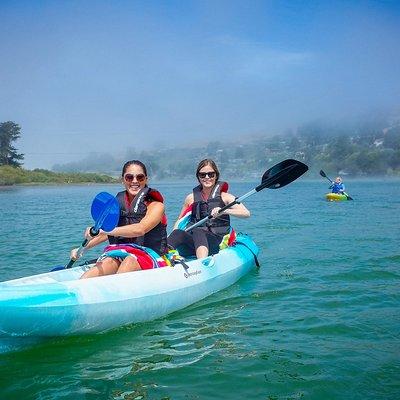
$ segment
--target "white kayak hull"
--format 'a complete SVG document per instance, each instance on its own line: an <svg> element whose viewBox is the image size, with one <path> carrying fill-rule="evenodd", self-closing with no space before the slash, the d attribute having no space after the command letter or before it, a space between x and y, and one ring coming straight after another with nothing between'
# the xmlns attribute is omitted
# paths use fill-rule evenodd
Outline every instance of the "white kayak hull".
<svg viewBox="0 0 400 400"><path fill-rule="evenodd" d="M255 257L258 253L258 247L247 235L238 235L238 245L230 247L211 257L201 260L195 260L187 262L190 268L186 271L181 264L175 266L80 280L78 279L87 268L82 266L8 281L0 283L0 348L2 339L6 341L13 337L47 337L77 335L101 332L126 325L155 319L181 309L231 285L255 267Z"/></svg>

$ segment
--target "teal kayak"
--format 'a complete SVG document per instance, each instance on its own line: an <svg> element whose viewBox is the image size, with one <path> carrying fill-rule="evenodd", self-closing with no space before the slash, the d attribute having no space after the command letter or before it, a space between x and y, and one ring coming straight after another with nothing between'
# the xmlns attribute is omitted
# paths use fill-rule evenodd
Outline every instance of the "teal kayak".
<svg viewBox="0 0 400 400"><path fill-rule="evenodd" d="M7 281L0 283L0 352L11 351L12 342L39 338L99 333L130 324L157 319L188 306L233 284L255 267L259 250L257 246L248 235L239 234L234 245L204 259L187 261L188 268L179 263L174 266L80 280L79 276L91 266L83 266L40 274Z"/></svg>

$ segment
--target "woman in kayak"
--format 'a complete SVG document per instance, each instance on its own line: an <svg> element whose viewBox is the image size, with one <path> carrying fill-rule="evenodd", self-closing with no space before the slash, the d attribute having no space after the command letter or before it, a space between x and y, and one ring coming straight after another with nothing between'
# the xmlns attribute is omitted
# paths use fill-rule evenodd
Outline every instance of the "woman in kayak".
<svg viewBox="0 0 400 400"><path fill-rule="evenodd" d="M225 235L229 234L231 230L230 221L230 216L245 218L250 216L249 210L242 204L236 204L217 216L218 212L222 207L235 200L235 196L227 192L228 188L228 183L219 181L220 173L214 161L210 159L204 159L198 165L196 172L196 177L199 183L185 199L184 203L173 230L168 238L168 245L179 250L180 254L184 256L196 255L198 259L206 257L210 254L218 253L220 244ZM188 232L182 230L199 221L211 214L214 218L208 220L204 225L196 227ZM186 227L184 220L189 223Z"/></svg>
<svg viewBox="0 0 400 400"><path fill-rule="evenodd" d="M339 176L335 178L335 181L331 184L329 188L332 190L332 193L340 194L344 194L345 188L345 187L340 176Z"/></svg>
<svg viewBox="0 0 400 400"><path fill-rule="evenodd" d="M125 163L122 170L122 180L125 190L118 193L116 197L120 206L120 215L117 227L108 232L101 231L95 238L90 235L90 227L86 230L85 234L90 240L86 247L87 249L109 240L110 245L105 248L103 253L97 261L95 266L83 274L81 278L86 278L134 271L144 269L149 269L160 266L165 266L160 256L166 253L167 245L166 218L162 195L158 191L148 187L147 169L143 163L137 160L133 160ZM72 249L70 258L77 259L77 249Z"/></svg>

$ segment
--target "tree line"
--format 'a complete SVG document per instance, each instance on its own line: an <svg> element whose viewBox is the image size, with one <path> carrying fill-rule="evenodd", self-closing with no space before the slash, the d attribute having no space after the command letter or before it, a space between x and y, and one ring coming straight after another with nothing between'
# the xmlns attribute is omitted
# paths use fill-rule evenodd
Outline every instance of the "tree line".
<svg viewBox="0 0 400 400"><path fill-rule="evenodd" d="M400 118L389 118L385 116L380 118L366 119L357 123L342 125L320 121L313 121L298 127L295 132L289 131L279 135L221 141L214 140L197 147L177 147L175 143L167 147L147 151L128 148L124 157L117 157L109 154L99 155L93 154L78 162L54 165L53 171L40 170L28 171L22 169L24 154L19 153L13 143L21 136L21 129L19 125L11 121L0 123L0 185L16 183L39 182L70 183L85 182L113 182L120 174L121 165L128 159L141 159L147 166L151 177L160 180L170 180L193 179L197 162L204 158L212 158L217 162L224 177L228 179L245 179L258 178L262 171L285 158L295 158L308 164L310 168L309 176L316 175L321 168L331 174L341 174L354 177L361 176L400 176Z"/></svg>
<svg viewBox="0 0 400 400"><path fill-rule="evenodd" d="M341 126L316 120L301 126L294 132L287 132L277 135L249 139L220 141L214 140L197 147L179 147L171 144L170 147L148 151L139 151L132 148L127 150L124 157L117 157L110 155L92 155L78 162L53 166L56 171L82 171L86 170L107 172L116 175L120 174L120 167L128 159L136 158L145 162L152 178L163 180L193 179L197 162L204 158L212 158L217 162L224 177L228 179L245 179L258 178L265 169L285 158L294 158L304 162L311 168L308 176L317 176L320 168L333 175L341 174L353 177L368 176L400 176L400 119L389 120L383 118Z"/></svg>
<svg viewBox="0 0 400 400"><path fill-rule="evenodd" d="M18 184L30 184L35 183L40 184L49 183L53 184L80 183L94 182L99 183L113 183L117 180L104 174L79 172L79 173L59 173L42 169L27 170L22 168L24 158L24 154L18 152L13 143L21 136L21 128L17 123L10 121L0 123L0 186Z"/></svg>

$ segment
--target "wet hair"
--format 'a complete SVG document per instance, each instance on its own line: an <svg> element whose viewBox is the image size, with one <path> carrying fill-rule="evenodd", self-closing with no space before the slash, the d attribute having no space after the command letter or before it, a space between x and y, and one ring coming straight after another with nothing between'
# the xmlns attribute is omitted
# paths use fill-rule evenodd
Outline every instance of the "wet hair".
<svg viewBox="0 0 400 400"><path fill-rule="evenodd" d="M211 159L205 159L201 161L200 161L197 167L196 172L196 176L199 181L198 177L199 171L204 167L208 165L209 165L212 167L216 174L216 182L219 180L220 174L219 170L215 162Z"/></svg>
<svg viewBox="0 0 400 400"><path fill-rule="evenodd" d="M132 165L137 165L141 167L142 168L145 175L147 178L147 171L146 167L141 161L137 160L130 160L125 163L122 170L122 177L124 176L128 167Z"/></svg>

